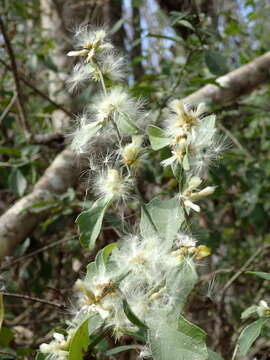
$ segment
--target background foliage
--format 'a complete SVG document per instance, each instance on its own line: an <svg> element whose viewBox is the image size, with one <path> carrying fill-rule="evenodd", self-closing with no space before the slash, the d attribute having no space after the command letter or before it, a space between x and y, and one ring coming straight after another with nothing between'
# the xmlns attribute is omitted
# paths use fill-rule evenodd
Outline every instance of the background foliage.
<svg viewBox="0 0 270 360"><path fill-rule="evenodd" d="M16 58L19 74L54 101L75 114L96 91L95 86L70 101L63 81L71 71L71 62L62 63L58 53L59 43L58 32L48 34L44 29L44 8L58 13L66 42L62 47L71 48L72 28L82 22L116 24L111 30L121 51L126 55L129 67L128 80L133 93L145 98L158 117L168 100L175 97L181 98L209 83L215 83L217 77L250 61L269 50L269 24L270 4L264 0L212 1L122 1L112 0L107 2L91 1L86 5L81 1L43 1L42 5L38 0L2 0L1 15ZM219 186L211 199L204 202L199 220L192 225L198 238L212 249L213 255L201 269L200 281L187 312L194 321L213 336L209 340L211 346L219 350L226 360L230 358L236 341L246 321L241 320L241 312L262 298L269 298L269 283L265 280L244 273L249 270L270 272L269 255L266 245L270 243L269 215L270 131L269 106L270 88L268 83L251 94L223 107L208 104L217 115L219 128L230 137L232 145L220 165L209 174L212 183ZM84 205L91 201L91 190L85 199L86 184L83 176L86 166L82 171L79 183L53 201L36 204L33 210L38 213L46 208L49 214L26 240L15 248L11 257L2 262L0 279L8 292L26 294L58 303L72 303L72 285L100 247L117 239L113 226L118 220L112 212L105 216L106 226L99 239L96 251L87 253L80 248L74 221ZM20 119L12 73L6 65L11 63L0 34L1 81L0 86L1 127L0 136L0 210L2 214L12 204L31 190L57 153L65 147L62 135L48 144L29 141ZM5 318L0 334L0 351L9 353L11 357L32 358L38 345L49 338L52 324L60 324L66 312L41 303L5 296ZM55 121L56 107L22 81L21 85L28 126L33 134L65 133L67 143L74 121L69 119L60 124ZM173 192L175 184L171 182L169 172L156 166L156 155L154 151L144 175L139 181L145 198L151 198L153 193ZM266 359L269 351L269 328L265 327L260 338L248 355L247 359ZM108 355L104 358L131 359L137 352L130 350L122 355ZM113 341L109 338L100 344L108 353ZM117 345L129 345L131 339L127 338ZM239 276L231 283L232 278L239 270ZM3 360L9 357L0 353Z"/></svg>

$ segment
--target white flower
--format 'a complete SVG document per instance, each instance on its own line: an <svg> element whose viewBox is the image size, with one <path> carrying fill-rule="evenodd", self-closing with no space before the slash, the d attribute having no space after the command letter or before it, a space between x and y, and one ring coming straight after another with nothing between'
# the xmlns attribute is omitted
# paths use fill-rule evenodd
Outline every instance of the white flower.
<svg viewBox="0 0 270 360"><path fill-rule="evenodd" d="M200 212L200 206L194 203L194 201L196 201L202 198L206 197L210 195L215 191L215 187L213 186L209 186L201 190L197 191L196 192L197 187L201 184L202 180L198 177L196 176L191 178L188 182L187 188L179 195L181 200L182 200L186 208L188 208L192 209L197 212Z"/></svg>
<svg viewBox="0 0 270 360"><path fill-rule="evenodd" d="M139 355L139 359L141 360L142 359L146 359L151 358L152 354L151 356L151 352L150 349L146 346L140 351Z"/></svg>
<svg viewBox="0 0 270 360"><path fill-rule="evenodd" d="M270 308L265 300L262 300L259 302L259 306L257 308L257 312L260 318L261 317L270 316Z"/></svg>
<svg viewBox="0 0 270 360"><path fill-rule="evenodd" d="M40 351L45 354L47 354L50 359L61 360L67 360L68 356L68 349L70 340L73 333L73 329L70 329L69 333L66 340L65 335L56 332L52 334L54 339L48 344L44 343L40 345Z"/></svg>

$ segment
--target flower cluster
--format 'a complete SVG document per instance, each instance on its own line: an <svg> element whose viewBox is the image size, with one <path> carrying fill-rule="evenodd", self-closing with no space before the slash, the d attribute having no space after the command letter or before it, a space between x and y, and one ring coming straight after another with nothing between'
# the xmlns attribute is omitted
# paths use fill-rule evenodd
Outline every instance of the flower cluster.
<svg viewBox="0 0 270 360"><path fill-rule="evenodd" d="M142 165L142 159L148 148L143 147L144 135L138 124L146 117L142 109L142 101L132 98L122 86L111 86L111 80L118 81L122 79L123 58L117 56L105 30L91 30L87 27L82 27L76 34L78 48L67 55L81 58L82 62L76 64L71 81L73 87L89 79L100 83L102 91L93 101L79 118L71 146L78 154L89 151L89 146L105 135L115 143L94 180L92 188L98 199L90 210L83 213L77 219L79 225L83 223L92 244L98 237L104 215L112 202L127 199L132 190L138 197L142 211L140 229L135 235L123 235L116 245L110 244L97 254L95 262L89 264L84 279L78 279L75 285L76 301L74 314L66 336L57 333L50 344L42 344L39 350L50 357L61 360L67 360L71 337L84 322L93 317L98 317L102 328L112 328L116 337L138 331L142 323L145 328L155 329L179 315L187 298L197 279L195 263L210 254L210 249L203 245L198 245L195 239L188 233L184 233L182 224L188 219L190 209L199 212L200 208L196 201L214 193L215 187L209 186L201 188L202 179L210 163L217 158L223 147L223 142L216 138L215 116L205 116L206 109L203 103L194 109L178 100L171 101L167 110L166 124L161 144L170 145L172 156L161 163L165 166L169 165L180 170L180 177L176 177L179 184L179 194L172 199L159 200L155 203L144 204L136 184L136 169ZM140 359L152 356L148 346L140 353ZM165 232L159 222L167 224ZM170 219L174 212L179 218ZM132 321L131 312L138 321ZM156 128L160 134L164 130ZM91 213L92 219L86 218ZM125 232L128 227L122 226ZM153 220L155 213L157 218Z"/></svg>
<svg viewBox="0 0 270 360"><path fill-rule="evenodd" d="M210 195L215 191L215 187L213 186L208 186L198 191L197 189L200 185L202 183L202 179L196 176L192 177L191 177L189 181L187 181L186 188L183 192L179 194L180 199L182 200L184 205L186 209L187 210L191 209L197 212L200 212L200 206L194 203L194 202Z"/></svg>
<svg viewBox="0 0 270 360"><path fill-rule="evenodd" d="M193 110L191 106L183 103L179 100L173 100L169 105L166 113L165 126L165 132L170 140L170 144L172 156L161 163L165 166L179 164L183 166L186 170L190 170L195 175L204 176L208 168L214 161L218 159L226 147L226 141L216 135L215 119L215 115L205 116L206 110L206 106L202 103L198 105L197 109Z"/></svg>
<svg viewBox="0 0 270 360"><path fill-rule="evenodd" d="M174 308L181 295L177 283L177 279L184 270L194 271L193 259L201 259L209 254L203 246L189 247L195 251L181 251L181 258L177 250L177 241L169 243L158 237L145 238L137 235L131 235L118 242L118 246L114 249L107 265L95 270L91 277L87 276L84 280L77 280L76 289L79 294L78 309L75 319L77 323L94 314L98 314L105 322L107 326L113 327L116 337L122 336L127 331L137 331L137 327L128 320L123 308L123 301L126 300L134 314L148 326L159 317L165 318ZM179 234L177 239L184 238L185 234Z"/></svg>
<svg viewBox="0 0 270 360"><path fill-rule="evenodd" d="M40 350L43 354L47 355L48 359L55 360L66 360L68 357L69 351L68 353L70 341L73 335L75 330L71 328L68 332L67 337L62 334L57 332L53 333L53 339L50 344L42 343L40 346Z"/></svg>

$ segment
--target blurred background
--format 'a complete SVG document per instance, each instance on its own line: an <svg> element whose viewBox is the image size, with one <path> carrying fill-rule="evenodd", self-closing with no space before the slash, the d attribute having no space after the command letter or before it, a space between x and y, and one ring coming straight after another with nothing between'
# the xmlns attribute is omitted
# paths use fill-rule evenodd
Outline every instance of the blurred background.
<svg viewBox="0 0 270 360"><path fill-rule="evenodd" d="M219 77L243 66L267 53L270 43L270 1L263 0L1 0L0 7L0 213L0 285L6 292L26 295L58 303L72 303L72 285L95 254L86 252L80 247L75 219L85 205L92 202L91 192L85 197L86 187L87 159L76 159L66 148L77 115L98 91L94 82L75 94L70 92L66 84L75 61L65 55L73 48L73 33L80 24L106 25L115 44L126 59L127 67L126 84L134 95L143 98L156 120L162 117L162 110L170 99L186 97L209 83L220 88ZM230 139L231 146L218 166L214 167L209 174L209 183L218 187L213 196L202 204L202 212L193 225L196 236L212 249L212 256L200 270L202 274L187 312L192 319L210 334L209 345L218 350L225 359L230 359L237 338L246 322L241 321L241 312L263 298L270 300L269 282L247 274L247 270L270 272L270 221L269 217L270 203L270 89L268 74L251 89L248 78L240 94L226 103L205 99L211 111L216 112L219 129ZM61 309L22 298L5 296L5 319L0 334L0 359L13 358L32 359L39 344L48 340L53 326L61 328L61 321L68 315ZM173 191L174 184L170 180L170 173L157 165L159 158L154 152L140 179L140 186L146 198L150 199L154 193ZM266 328L246 359L268 359L270 345L270 329ZM98 248L118 239L113 227L118 220L112 212L105 217L105 227L98 242ZM135 359L137 353L129 351L110 359ZM130 338L120 340L121 345L130 344ZM107 338L105 346L110 347L113 341Z"/></svg>

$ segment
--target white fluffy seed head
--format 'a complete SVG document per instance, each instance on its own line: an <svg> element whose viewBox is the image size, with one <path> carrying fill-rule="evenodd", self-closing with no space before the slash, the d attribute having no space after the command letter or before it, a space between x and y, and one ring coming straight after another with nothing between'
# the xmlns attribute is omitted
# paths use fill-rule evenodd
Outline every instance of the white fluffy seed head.
<svg viewBox="0 0 270 360"><path fill-rule="evenodd" d="M103 94L95 99L96 100L92 106L92 110L96 113L97 120L104 121L108 120L113 117L116 123L121 116L125 116L132 122L139 120L144 115L142 111L142 101L132 98L122 87L118 86L111 89L109 93L105 95Z"/></svg>
<svg viewBox="0 0 270 360"><path fill-rule="evenodd" d="M179 247L195 247L197 242L195 239L188 235L183 233L179 233L177 234L176 245Z"/></svg>
<svg viewBox="0 0 270 360"><path fill-rule="evenodd" d="M88 64L79 63L74 66L72 75L71 76L67 81L67 84L70 91L72 92L76 90L82 85L86 83L86 81L90 79L90 69L89 64Z"/></svg>
<svg viewBox="0 0 270 360"><path fill-rule="evenodd" d="M97 194L97 196L103 197L105 201L118 200L124 200L128 197L130 185L117 169L107 168L100 173L97 177L94 183L94 187Z"/></svg>
<svg viewBox="0 0 270 360"><path fill-rule="evenodd" d="M75 34L75 39L78 50L68 52L67 56L84 57L86 63L91 62L97 55L102 53L104 54L109 51L113 50L113 46L107 39L107 33L105 29L92 29L88 26L79 27Z"/></svg>
<svg viewBox="0 0 270 360"><path fill-rule="evenodd" d="M167 111L166 127L166 131L169 136L173 138L173 142L177 141L177 139L187 135L190 130L194 127L198 126L203 115L206 111L206 107L204 103L199 104L197 108L194 111L189 104L186 104L179 100L174 100L169 103Z"/></svg>
<svg viewBox="0 0 270 360"><path fill-rule="evenodd" d="M98 58L98 62L99 66L101 72L104 77L113 81L118 82L123 81L125 76L126 75L124 70L125 66L125 61L123 57L122 56L118 56L115 52L111 52L104 57L102 57ZM92 71L91 76L95 81L99 81L100 79L99 75L97 71Z"/></svg>
<svg viewBox="0 0 270 360"><path fill-rule="evenodd" d="M98 136L100 131L104 124L105 123L103 123L99 121L90 121L91 118L90 118L89 114L85 113L78 117L77 126L77 127L74 133L73 134L73 138L71 144L71 149L78 154L81 154L87 151L92 142L94 142Z"/></svg>

